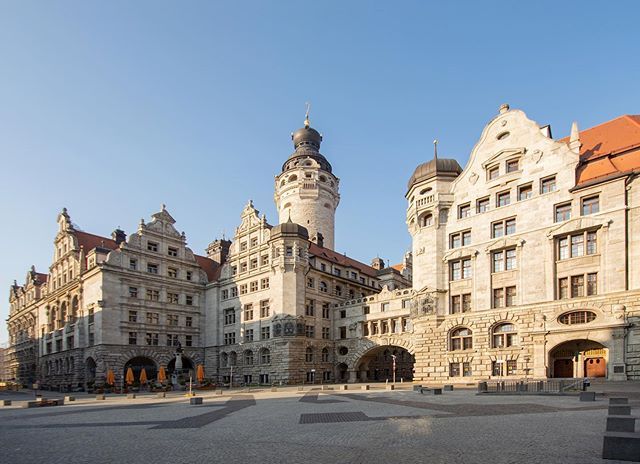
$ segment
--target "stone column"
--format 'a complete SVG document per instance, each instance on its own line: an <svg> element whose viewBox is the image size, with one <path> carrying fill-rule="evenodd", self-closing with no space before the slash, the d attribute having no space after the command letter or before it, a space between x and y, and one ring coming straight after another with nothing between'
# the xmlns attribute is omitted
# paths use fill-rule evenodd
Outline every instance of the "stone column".
<svg viewBox="0 0 640 464"><path fill-rule="evenodd" d="M348 373L348 383L356 383L357 379L356 371L354 370L349 370Z"/></svg>

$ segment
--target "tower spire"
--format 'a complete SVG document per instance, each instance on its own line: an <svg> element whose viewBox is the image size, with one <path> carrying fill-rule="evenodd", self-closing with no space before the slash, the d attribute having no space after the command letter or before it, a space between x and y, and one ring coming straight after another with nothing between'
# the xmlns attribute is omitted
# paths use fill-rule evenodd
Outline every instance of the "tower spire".
<svg viewBox="0 0 640 464"><path fill-rule="evenodd" d="M437 160L437 148L438 140L436 139L435 138L433 142L434 146L434 160Z"/></svg>
<svg viewBox="0 0 640 464"><path fill-rule="evenodd" d="M310 123L309 116L311 106L312 105L308 102L305 103L306 108L305 115L304 126L305 128L309 128L310 127Z"/></svg>

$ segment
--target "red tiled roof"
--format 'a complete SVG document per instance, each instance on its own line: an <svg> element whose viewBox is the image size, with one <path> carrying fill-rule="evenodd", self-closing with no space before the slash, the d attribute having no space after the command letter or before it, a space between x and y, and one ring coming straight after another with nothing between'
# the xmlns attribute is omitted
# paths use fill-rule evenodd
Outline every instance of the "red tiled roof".
<svg viewBox="0 0 640 464"><path fill-rule="evenodd" d="M40 273L36 273L36 276L39 283L43 283L47 282L48 278L48 274Z"/></svg>
<svg viewBox="0 0 640 464"><path fill-rule="evenodd" d="M640 115L624 115L599 125L580 132L580 140L582 144L580 151L580 159L581 163L576 172L576 185L582 185L595 183L614 177L640 171ZM569 142L569 137L559 140L563 142Z"/></svg>
<svg viewBox="0 0 640 464"><path fill-rule="evenodd" d="M401 263L390 266L390 267L400 272L404 269L404 265Z"/></svg>
<svg viewBox="0 0 640 464"><path fill-rule="evenodd" d="M113 250L118 248L118 246L114 240L104 237L82 231L77 231L77 229L74 233L78 241L78 245L84 248L85 254L97 247L101 247Z"/></svg>
<svg viewBox="0 0 640 464"><path fill-rule="evenodd" d="M215 281L219 279L221 271L221 266L213 260L209 258L202 256L194 254L197 264L204 270L207 275L209 283Z"/></svg>
<svg viewBox="0 0 640 464"><path fill-rule="evenodd" d="M310 242L309 253L315 256L323 258L343 266L357 269L362 273L374 277L377 275L377 271L373 268L365 264L329 249L317 245L316 243Z"/></svg>

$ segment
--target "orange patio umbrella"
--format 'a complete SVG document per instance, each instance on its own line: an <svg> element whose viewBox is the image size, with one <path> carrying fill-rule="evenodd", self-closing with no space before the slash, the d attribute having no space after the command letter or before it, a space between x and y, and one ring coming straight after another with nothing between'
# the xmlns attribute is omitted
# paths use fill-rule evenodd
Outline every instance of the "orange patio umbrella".
<svg viewBox="0 0 640 464"><path fill-rule="evenodd" d="M110 368L107 372L106 379L106 383L112 385L116 384L115 383L115 377L113 372Z"/></svg>
<svg viewBox="0 0 640 464"><path fill-rule="evenodd" d="M157 379L159 383L165 382L167 378L164 366L161 366L158 372Z"/></svg>
<svg viewBox="0 0 640 464"><path fill-rule="evenodd" d="M134 382L135 378L131 367L127 369L127 370L125 379L127 384L130 385Z"/></svg>
<svg viewBox="0 0 640 464"><path fill-rule="evenodd" d="M199 383L202 383L204 379L204 368L202 364L199 364L197 367L197 371L196 376Z"/></svg>
<svg viewBox="0 0 640 464"><path fill-rule="evenodd" d="M148 380L145 368L142 368L139 379L140 383L146 383Z"/></svg>

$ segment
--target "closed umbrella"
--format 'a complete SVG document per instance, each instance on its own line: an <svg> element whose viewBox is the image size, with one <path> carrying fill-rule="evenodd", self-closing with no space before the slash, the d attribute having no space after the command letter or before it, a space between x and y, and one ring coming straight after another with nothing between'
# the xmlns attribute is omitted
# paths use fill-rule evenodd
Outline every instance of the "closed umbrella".
<svg viewBox="0 0 640 464"><path fill-rule="evenodd" d="M114 385L115 383L115 377L113 372L110 368L107 373L106 379L106 383L110 385Z"/></svg>
<svg viewBox="0 0 640 464"><path fill-rule="evenodd" d="M199 364L197 367L197 371L196 376L199 383L202 383L204 379L204 368L202 364Z"/></svg>
<svg viewBox="0 0 640 464"><path fill-rule="evenodd" d="M143 384L147 382L148 380L145 368L142 368L139 379L140 383Z"/></svg>
<svg viewBox="0 0 640 464"><path fill-rule="evenodd" d="M167 378L164 366L161 366L158 372L157 380L161 383L165 382Z"/></svg>
<svg viewBox="0 0 640 464"><path fill-rule="evenodd" d="M133 384L134 380L135 380L133 372L131 367L127 369L127 370L125 379L127 384L129 385Z"/></svg>

